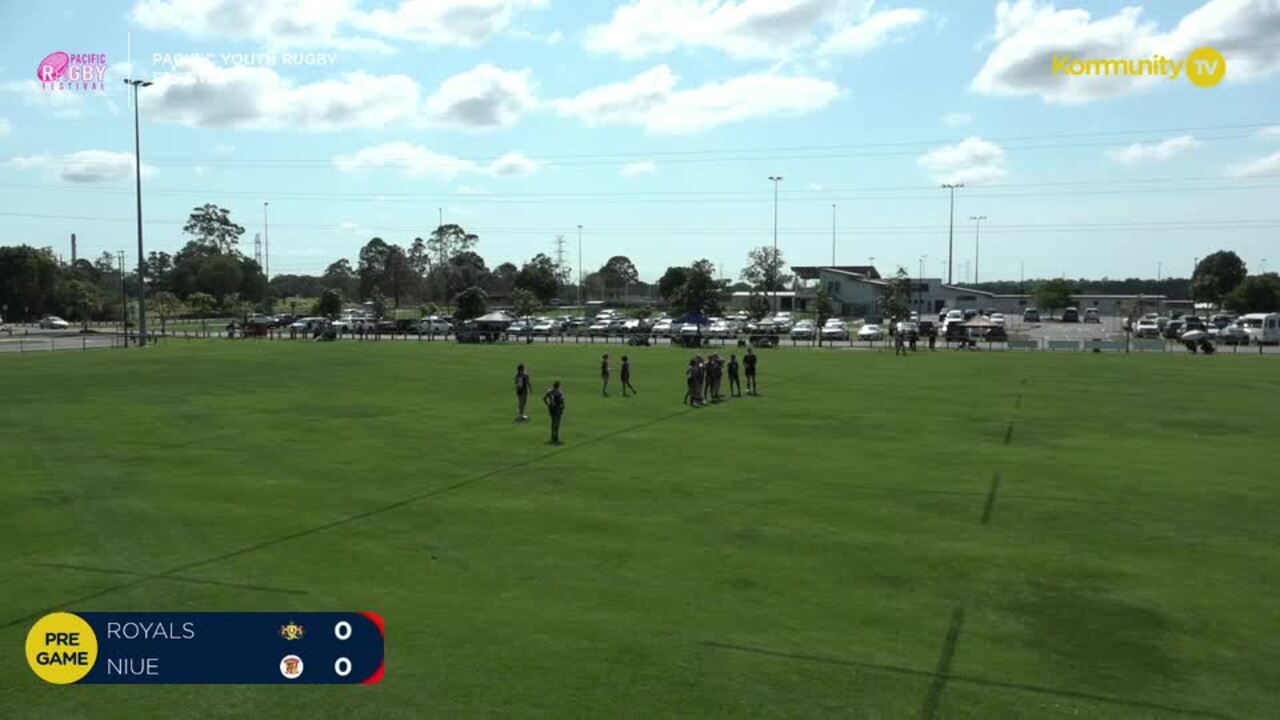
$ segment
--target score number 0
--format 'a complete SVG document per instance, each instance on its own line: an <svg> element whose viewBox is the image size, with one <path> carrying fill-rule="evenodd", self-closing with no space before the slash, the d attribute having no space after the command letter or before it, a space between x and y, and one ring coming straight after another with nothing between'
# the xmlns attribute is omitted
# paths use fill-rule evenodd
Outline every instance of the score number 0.
<svg viewBox="0 0 1280 720"><path fill-rule="evenodd" d="M344 620L335 624L334 629L334 633L336 638L341 641L347 641L353 633L351 624ZM335 662L334 667L335 673L340 677L346 677L352 672L352 663L346 656L338 658Z"/></svg>

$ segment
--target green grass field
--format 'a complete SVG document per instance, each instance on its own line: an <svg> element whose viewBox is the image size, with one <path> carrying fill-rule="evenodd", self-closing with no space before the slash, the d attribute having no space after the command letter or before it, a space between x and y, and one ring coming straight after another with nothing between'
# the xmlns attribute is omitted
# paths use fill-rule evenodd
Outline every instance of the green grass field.
<svg viewBox="0 0 1280 720"><path fill-rule="evenodd" d="M0 357L0 648L0 718L149 717L658 717L1079 718L1272 717L1280 684L1277 428L1280 363L1273 358L925 352L902 360L887 353L778 350L762 354L761 396L697 410L682 407L684 351L632 348L639 397L599 397L596 347L461 347L432 343L188 343L149 349ZM59 687L42 684L27 668L20 645L36 615L52 610L376 610L388 622L387 678L374 687ZM538 390L561 377L568 397L564 447L548 446L545 413L516 425L510 377L518 360L529 363Z"/></svg>

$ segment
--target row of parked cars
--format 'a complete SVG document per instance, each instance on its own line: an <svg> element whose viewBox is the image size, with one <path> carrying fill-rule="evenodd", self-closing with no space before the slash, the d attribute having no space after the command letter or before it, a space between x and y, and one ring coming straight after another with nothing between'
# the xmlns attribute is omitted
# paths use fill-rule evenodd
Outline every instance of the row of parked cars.
<svg viewBox="0 0 1280 720"><path fill-rule="evenodd" d="M1226 312L1213 315L1207 319L1193 315L1173 315L1167 316L1151 313L1126 326L1137 338L1163 338L1173 340L1185 340L1189 334L1202 333L1195 338L1207 338L1226 345L1271 344L1280 343L1280 313L1255 313L1241 316L1235 313Z"/></svg>

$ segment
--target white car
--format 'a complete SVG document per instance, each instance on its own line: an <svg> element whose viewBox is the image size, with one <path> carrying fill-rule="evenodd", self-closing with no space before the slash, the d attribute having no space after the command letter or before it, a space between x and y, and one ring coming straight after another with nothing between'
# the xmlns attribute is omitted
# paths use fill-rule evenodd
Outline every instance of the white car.
<svg viewBox="0 0 1280 720"><path fill-rule="evenodd" d="M909 321L899 321L896 326L896 332L907 337L913 334L918 336L919 332L919 326L917 322Z"/></svg>
<svg viewBox="0 0 1280 720"><path fill-rule="evenodd" d="M837 319L829 319L821 329L820 334L823 340L849 340L850 336L847 324Z"/></svg>
<svg viewBox="0 0 1280 720"><path fill-rule="evenodd" d="M723 320L717 320L709 325L706 334L712 337L723 338L733 338L736 334L734 328L727 322Z"/></svg>
<svg viewBox="0 0 1280 720"><path fill-rule="evenodd" d="M882 340L884 337L884 331L880 325L872 324L868 324L859 329L857 336L858 340L865 341L871 341Z"/></svg>
<svg viewBox="0 0 1280 720"><path fill-rule="evenodd" d="M69 328L69 323L60 317L50 315L40 320L39 327L42 329L52 329L63 330Z"/></svg>
<svg viewBox="0 0 1280 720"><path fill-rule="evenodd" d="M542 319L534 324L532 330L533 334L540 335L550 335L557 332L557 323L551 319Z"/></svg>
<svg viewBox="0 0 1280 720"><path fill-rule="evenodd" d="M309 333L319 327L323 327L327 322L325 318L316 316L300 318L288 326L290 330L297 332Z"/></svg>
<svg viewBox="0 0 1280 720"><path fill-rule="evenodd" d="M993 313L990 317L991 322L999 326L1006 326L1006 318L1004 314L1000 313Z"/></svg>
<svg viewBox="0 0 1280 720"><path fill-rule="evenodd" d="M1133 336L1140 338L1159 338L1161 334L1161 329L1159 323L1154 319L1144 317L1137 322L1133 328Z"/></svg>
<svg viewBox="0 0 1280 720"><path fill-rule="evenodd" d="M420 333L425 334L447 334L452 331L452 327L449 322L438 316L429 316L421 320L419 328Z"/></svg>
<svg viewBox="0 0 1280 720"><path fill-rule="evenodd" d="M815 338L816 332L816 327L812 320L804 319L796 323L791 330L790 334L793 339L802 339L806 340Z"/></svg>
<svg viewBox="0 0 1280 720"><path fill-rule="evenodd" d="M673 326L673 320L666 318L656 322L651 329L651 332L655 335L665 337L671 334Z"/></svg>
<svg viewBox="0 0 1280 720"><path fill-rule="evenodd" d="M587 328L588 333L593 334L608 334L611 322L606 318L605 320L598 320Z"/></svg>
<svg viewBox="0 0 1280 720"><path fill-rule="evenodd" d="M695 336L700 334L704 335L708 333L701 331L699 325L692 323L685 323L680 326L679 333L682 336Z"/></svg>

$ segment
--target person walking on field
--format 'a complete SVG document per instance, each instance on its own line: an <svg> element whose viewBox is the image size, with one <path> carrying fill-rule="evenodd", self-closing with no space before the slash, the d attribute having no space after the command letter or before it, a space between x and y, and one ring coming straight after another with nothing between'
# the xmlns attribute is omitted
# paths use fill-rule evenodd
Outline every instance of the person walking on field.
<svg viewBox="0 0 1280 720"><path fill-rule="evenodd" d="M701 356L695 356L694 361L694 371L693 400L695 406L702 406L704 402L705 364Z"/></svg>
<svg viewBox="0 0 1280 720"><path fill-rule="evenodd" d="M899 355L906 356L907 351L903 332L897 332L894 337L895 349L895 356Z"/></svg>
<svg viewBox="0 0 1280 720"><path fill-rule="evenodd" d="M735 354L732 353L727 367L728 373L729 387L731 396L737 397L741 397L741 386L739 376L739 363Z"/></svg>
<svg viewBox="0 0 1280 720"><path fill-rule="evenodd" d="M560 438L560 428L565 406L565 399L561 387L561 382L558 380L553 383L553 386L544 393L543 400L549 411L551 426L551 444L559 445L563 443Z"/></svg>
<svg viewBox="0 0 1280 720"><path fill-rule="evenodd" d="M744 358L745 373L747 381L747 393L753 395L758 395L757 374L757 364L758 358L754 353L752 348L748 348L747 352Z"/></svg>
<svg viewBox="0 0 1280 720"><path fill-rule="evenodd" d="M607 353L602 356L601 368L602 384L602 396L608 397L608 388L610 377L610 369L609 356Z"/></svg>
<svg viewBox="0 0 1280 720"><path fill-rule="evenodd" d="M514 380L518 404L518 413L516 417L516 421L526 421L529 419L526 413L528 399L531 392L531 379L523 364L518 364Z"/></svg>
<svg viewBox="0 0 1280 720"><path fill-rule="evenodd" d="M628 356L623 356L620 372L620 377L623 397L626 397L629 389L632 394L638 394L630 380L631 376L631 370Z"/></svg>
<svg viewBox="0 0 1280 720"><path fill-rule="evenodd" d="M693 406L695 398L694 394L695 378L695 360L691 358L686 368L686 384L687 388L683 403Z"/></svg>

